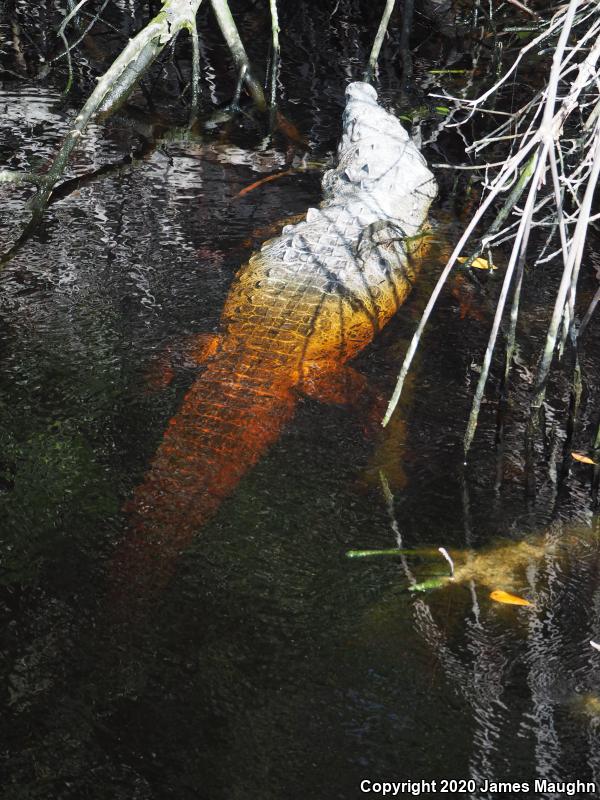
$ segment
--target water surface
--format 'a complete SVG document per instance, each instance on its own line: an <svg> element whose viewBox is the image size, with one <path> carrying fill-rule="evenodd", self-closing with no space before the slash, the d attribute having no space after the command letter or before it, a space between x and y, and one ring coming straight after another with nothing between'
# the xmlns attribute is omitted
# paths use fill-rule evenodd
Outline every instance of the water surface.
<svg viewBox="0 0 600 800"><path fill-rule="evenodd" d="M541 452L537 499L526 499L521 447L528 389L556 276L533 274L525 306L526 342L522 347L498 481L494 394L485 405L472 456L465 468L460 442L491 318L476 303L462 319L460 291L447 292L423 342L412 383L389 430L377 436L364 435L364 422L343 408L301 401L291 425L181 556L174 579L141 617L128 620L111 602L111 560L129 525L124 509L195 372L183 365L169 389L149 392L147 372L157 354L186 335L216 330L222 306L236 271L267 226L319 202L319 173L312 171L274 181L237 200L239 189L302 158L281 135L269 140L252 124L190 137L144 120L159 146L148 148L143 159L108 172L51 205L43 223L0 276L0 395L2 578L5 790L10 798L355 798L362 780L469 778L477 780L599 780L600 656L588 643L600 638L597 522L590 509L590 467L574 464L565 483L558 483L567 399L562 378L550 394L548 450ZM331 29L344 45L327 73L297 48L283 65L284 108L307 140L311 159L325 163L333 156L345 81L358 75L360 37ZM55 150L70 118L54 85L13 80L3 86L0 146L10 166L22 168L47 159ZM438 245L406 307L355 364L383 397L390 394L404 352L448 246L461 226L461 199L443 179L433 222ZM409 583L446 570L443 559L347 560L349 548L393 548L399 536L406 547L437 546L480 553L528 538L538 554L524 563L505 553L464 583L422 595L406 592ZM73 177L126 158L138 131L124 116L92 128L70 169ZM598 327L591 325L582 359L588 389L574 447L589 442L597 377ZM3 188L0 232L7 243L22 219L25 191ZM496 605L488 599L492 587L509 589L534 601L529 608ZM383 74L382 95L393 104L396 85Z"/></svg>

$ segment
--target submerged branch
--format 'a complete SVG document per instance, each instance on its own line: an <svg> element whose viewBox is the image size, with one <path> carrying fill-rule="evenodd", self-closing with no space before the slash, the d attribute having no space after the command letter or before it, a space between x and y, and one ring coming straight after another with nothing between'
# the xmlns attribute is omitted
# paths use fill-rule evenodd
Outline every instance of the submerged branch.
<svg viewBox="0 0 600 800"><path fill-rule="evenodd" d="M30 202L32 217L25 230L30 230L43 214L55 186L65 170L69 159L91 120L100 112L106 115L112 113L118 104L123 102L155 59L182 28L189 28L194 24L195 16L202 0L166 0L160 12L131 40L105 73L98 79L96 87L76 117L48 171L34 180L30 180L38 185L38 190ZM14 252L14 246L0 258L0 265L4 265Z"/></svg>

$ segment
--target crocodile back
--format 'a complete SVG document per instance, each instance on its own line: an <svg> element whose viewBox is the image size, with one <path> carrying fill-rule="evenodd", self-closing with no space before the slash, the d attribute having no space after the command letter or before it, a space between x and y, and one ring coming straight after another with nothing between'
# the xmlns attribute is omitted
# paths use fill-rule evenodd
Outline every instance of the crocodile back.
<svg viewBox="0 0 600 800"><path fill-rule="evenodd" d="M223 320L237 345L257 337L293 351L300 339L302 356L308 360L337 358L345 362L363 348L398 309L409 293L424 243L421 234L437 185L423 158L398 120L378 104L376 91L369 84L357 82L348 86L337 166L323 177L323 201L318 208L309 208L305 220L284 228L280 237L267 242L239 272L223 312Z"/></svg>
<svg viewBox="0 0 600 800"><path fill-rule="evenodd" d="M128 506L131 533L115 557L117 584L124 585L130 579L144 596L150 587L164 584L173 570L177 554L210 517L292 417L304 368L317 361L333 371L365 347L404 301L411 287L418 259L419 238L435 189L433 177L400 123L377 103L374 88L357 82L348 87L338 165L323 176L324 200L318 208L310 208L303 222L284 228L280 237L267 242L239 271L222 311L222 343L185 396L178 412L171 420L148 470Z"/></svg>

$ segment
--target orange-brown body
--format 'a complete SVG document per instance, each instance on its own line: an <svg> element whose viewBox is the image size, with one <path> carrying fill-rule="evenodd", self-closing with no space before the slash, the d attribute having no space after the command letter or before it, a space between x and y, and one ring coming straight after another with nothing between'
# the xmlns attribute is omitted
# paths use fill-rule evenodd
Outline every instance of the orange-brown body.
<svg viewBox="0 0 600 800"><path fill-rule="evenodd" d="M292 417L300 392L331 402L353 401L365 394L365 380L345 363L363 349L398 309L410 291L416 258L424 240L418 236L436 187L421 158L395 119L373 103L403 144L397 159L414 160L424 189L410 221L389 215L385 197L364 189L363 180L353 185L350 170L353 164L341 156L353 148L355 158L362 158L360 148L372 141L356 123L357 112L349 100L345 117L345 137L340 147L340 165L324 177L326 199L319 209L309 209L306 220L283 229L281 236L266 243L240 271L224 306L219 337L200 337L194 357L204 367L183 399L182 405L169 424L142 484L138 486L128 507L131 532L117 554L116 565L123 580L140 586L164 583L170 576L176 556L234 489L245 472L254 465ZM343 197L338 197L336 181L343 181ZM405 200L408 194L403 186L398 190Z"/></svg>

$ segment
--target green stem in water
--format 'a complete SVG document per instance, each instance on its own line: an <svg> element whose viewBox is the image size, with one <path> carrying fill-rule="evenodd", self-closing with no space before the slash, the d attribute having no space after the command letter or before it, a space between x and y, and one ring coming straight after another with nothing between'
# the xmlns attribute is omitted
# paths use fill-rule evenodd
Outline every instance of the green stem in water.
<svg viewBox="0 0 600 800"><path fill-rule="evenodd" d="M390 557L407 555L431 558L440 558L440 551L436 548L390 548L386 549L378 549L350 550L346 552L346 557L351 558Z"/></svg>

